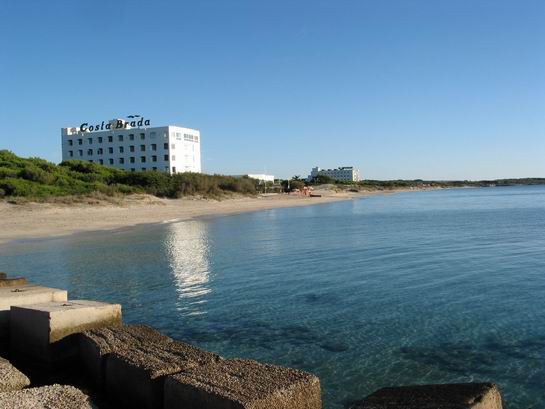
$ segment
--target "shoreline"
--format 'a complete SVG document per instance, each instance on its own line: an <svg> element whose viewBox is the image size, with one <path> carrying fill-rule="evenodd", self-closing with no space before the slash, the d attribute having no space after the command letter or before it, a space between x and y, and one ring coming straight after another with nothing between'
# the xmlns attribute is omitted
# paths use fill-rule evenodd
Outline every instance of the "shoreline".
<svg viewBox="0 0 545 409"><path fill-rule="evenodd" d="M278 194L255 197L244 197L230 198L219 201L204 199L163 199L147 195L133 195L126 198L119 204L106 203L92 204L27 203L23 204L10 204L6 202L0 202L0 218L4 227L0 230L0 246L21 241L62 237L78 233L106 231L151 224L171 223L201 218L218 217L265 210L324 204L375 196L408 192L427 191L431 189L397 189L389 191L333 192L327 191L319 192L323 197L310 197L282 194Z"/></svg>

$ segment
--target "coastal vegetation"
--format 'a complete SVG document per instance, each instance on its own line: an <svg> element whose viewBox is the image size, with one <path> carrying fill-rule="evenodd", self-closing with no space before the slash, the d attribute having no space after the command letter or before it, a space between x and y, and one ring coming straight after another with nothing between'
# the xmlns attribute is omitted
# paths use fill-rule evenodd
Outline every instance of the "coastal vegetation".
<svg viewBox="0 0 545 409"><path fill-rule="evenodd" d="M411 180L365 180L358 182L346 182L336 181L326 176L320 176L309 183L297 176L279 182L277 186L266 185L248 177L240 177L194 173L179 173L174 175L153 171L130 172L83 161L64 161L57 165L40 158L22 158L7 150L0 150L0 198L26 198L32 200L50 200L61 197L70 197L96 195L110 197L136 193L146 193L159 197L170 198L191 197L218 198L227 197L234 194L253 196L264 191L284 191L300 189L306 185L319 186L330 186L334 189L355 191L467 187L499 186L545 184L545 178L509 179L478 181L439 181Z"/></svg>
<svg viewBox="0 0 545 409"><path fill-rule="evenodd" d="M148 193L159 197L176 198L186 196L197 196L218 198L231 194L254 195L258 192L258 181L245 177L239 177L193 173L181 173L173 175L153 171L131 172L110 168L98 164L81 161L66 161L56 165L41 158L21 158L9 151L3 149L0 153L0 197L24 197L42 200L52 197L99 194L110 196L135 193Z"/></svg>

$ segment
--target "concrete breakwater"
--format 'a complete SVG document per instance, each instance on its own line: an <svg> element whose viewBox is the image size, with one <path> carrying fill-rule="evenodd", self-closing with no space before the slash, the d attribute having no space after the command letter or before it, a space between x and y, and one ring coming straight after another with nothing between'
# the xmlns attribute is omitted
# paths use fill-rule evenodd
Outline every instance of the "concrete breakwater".
<svg viewBox="0 0 545 409"><path fill-rule="evenodd" d="M69 300L67 291L28 284L24 278L9 279L0 272L0 354L10 360L0 359L0 408L104 408L263 409L318 409L322 407L319 380L316 376L299 370L242 359L225 359L218 355L172 339L147 326L141 325L123 325L120 305L84 300ZM438 385L381 389L353 406L354 409L442 408L447 409L501 409L501 398L494 384L463 384L459 385Z"/></svg>

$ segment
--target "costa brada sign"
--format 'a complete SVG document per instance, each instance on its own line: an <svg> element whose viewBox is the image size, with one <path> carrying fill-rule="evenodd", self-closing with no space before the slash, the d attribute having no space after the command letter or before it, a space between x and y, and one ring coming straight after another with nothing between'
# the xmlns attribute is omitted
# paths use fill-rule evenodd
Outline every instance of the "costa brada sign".
<svg viewBox="0 0 545 409"><path fill-rule="evenodd" d="M129 126L132 128L135 127L150 126L150 120L142 117L138 120L126 121L120 120L107 122L103 121L99 124L93 125L89 125L89 123L82 123L79 128L79 132L94 131L99 131L115 129L123 129Z"/></svg>

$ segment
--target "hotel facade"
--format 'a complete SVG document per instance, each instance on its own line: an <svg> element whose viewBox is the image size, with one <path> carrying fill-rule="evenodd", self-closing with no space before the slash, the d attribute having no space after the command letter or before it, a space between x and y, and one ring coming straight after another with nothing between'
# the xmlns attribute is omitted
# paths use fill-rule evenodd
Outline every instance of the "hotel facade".
<svg viewBox="0 0 545 409"><path fill-rule="evenodd" d="M336 169L322 169L318 167L312 168L311 172L307 179L309 181L320 175L327 176L335 180L351 182L356 182L361 180L360 175L360 170L351 166L349 167L340 167Z"/></svg>
<svg viewBox="0 0 545 409"><path fill-rule="evenodd" d="M128 171L162 171L171 174L186 172L201 172L200 134L198 130L176 126L142 127L130 125L149 124L149 120L129 121L114 119L105 124L93 125L83 124L77 128L61 128L62 160L82 160Z"/></svg>

